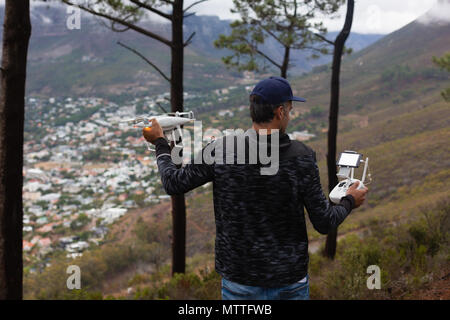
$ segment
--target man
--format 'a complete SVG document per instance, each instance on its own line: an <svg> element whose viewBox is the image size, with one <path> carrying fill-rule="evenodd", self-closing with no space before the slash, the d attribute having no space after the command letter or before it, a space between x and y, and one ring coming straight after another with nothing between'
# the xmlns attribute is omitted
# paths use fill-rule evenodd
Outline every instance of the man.
<svg viewBox="0 0 450 320"><path fill-rule="evenodd" d="M157 121L152 121L152 129L143 129L146 140L156 145L157 162L163 185L168 194L179 194L184 193L208 182L213 181L214 206L216 226L216 270L222 277L222 299L309 299L308 262L308 242L304 211L305 206L314 228L322 234L327 234L331 227L336 227L343 222L350 212L364 202L367 189L357 190L357 183L351 187L339 205L331 206L321 188L318 168L314 151L299 141L291 141L286 133L293 101L306 101L302 98L294 97L288 81L278 77L272 77L257 84L250 96L250 109L255 135L245 136L246 161L248 154L255 151L250 145L255 136L259 147L264 140L272 152L279 152L278 169L273 175L262 175L260 170L263 166L258 158L257 163L234 164L227 162L208 164L204 163L187 165L178 169L170 157L170 148ZM234 150L224 149L224 154L233 154ZM272 141L275 136L279 132L279 141ZM266 133L266 139L261 138Z"/></svg>

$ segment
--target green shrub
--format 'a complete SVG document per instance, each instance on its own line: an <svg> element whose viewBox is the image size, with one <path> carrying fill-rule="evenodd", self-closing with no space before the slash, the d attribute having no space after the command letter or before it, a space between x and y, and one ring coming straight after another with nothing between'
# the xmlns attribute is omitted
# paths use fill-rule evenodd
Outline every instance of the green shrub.
<svg viewBox="0 0 450 320"><path fill-rule="evenodd" d="M339 248L335 261L325 263L316 255L311 255L311 274L313 278L319 275L323 280L315 283L314 292L314 298L325 297L329 299L372 299L406 297L432 279L434 274L444 266L449 264L449 223L450 199L444 199L436 204L433 208L419 208L422 217L403 225L387 228L381 223L367 223L371 235L361 239L353 234L348 236L339 242ZM367 276L366 271L369 265L378 265L381 270L382 290L368 290L366 284ZM319 268L321 273L316 273Z"/></svg>
<svg viewBox="0 0 450 320"><path fill-rule="evenodd" d="M147 275L143 274L135 274L128 282L128 286L136 286L136 285L144 283L149 281L150 279L151 278Z"/></svg>
<svg viewBox="0 0 450 320"><path fill-rule="evenodd" d="M220 299L221 286L220 277L215 271L201 271L200 276L194 273L176 274L168 281L156 287L152 287L138 288L135 294L135 299L185 300L189 300L193 299L202 300Z"/></svg>

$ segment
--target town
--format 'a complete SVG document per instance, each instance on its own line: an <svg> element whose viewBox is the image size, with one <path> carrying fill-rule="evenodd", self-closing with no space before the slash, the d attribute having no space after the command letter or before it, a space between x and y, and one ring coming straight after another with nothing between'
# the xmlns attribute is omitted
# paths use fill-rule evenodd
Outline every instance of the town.
<svg viewBox="0 0 450 320"><path fill-rule="evenodd" d="M152 97L134 98L130 101L121 104L101 98L28 98L25 123L23 204L24 208L23 230L24 236L23 245L25 261L29 263L47 261L50 254L56 251L64 251L68 258L75 258L82 255L83 251L94 245L100 245L105 238L111 224L132 209L150 206L168 198L161 186L155 159L147 149L140 131L120 121L144 114L162 113L163 105L168 105L168 92ZM230 101L229 96L240 90L251 91L251 85L240 88L234 86L215 91L205 96L185 93L185 100L203 101L201 106L211 106L213 98L218 102ZM243 105L219 110L210 120L213 126L220 119L236 117L236 114L246 112L247 107ZM290 133L292 139L307 140L315 136L306 131Z"/></svg>

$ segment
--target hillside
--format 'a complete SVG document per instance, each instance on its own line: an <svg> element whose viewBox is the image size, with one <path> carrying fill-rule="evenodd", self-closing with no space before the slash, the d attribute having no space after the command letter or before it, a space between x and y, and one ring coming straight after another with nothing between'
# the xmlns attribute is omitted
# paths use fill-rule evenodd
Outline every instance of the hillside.
<svg viewBox="0 0 450 320"><path fill-rule="evenodd" d="M66 26L66 7L53 4L48 6L32 6L31 17L33 27L29 51L27 86L27 95L60 96L76 95L80 96L149 95L160 94L168 91L168 84L148 65L140 58L116 44L119 41L138 50L168 74L170 69L168 48L156 41L132 31L121 33L112 32L104 26L98 18L94 18L87 13L81 12L81 30L69 30ZM213 43L220 33L230 33L229 21L213 16L194 16L187 18L184 27L185 39L195 31L196 35L191 45L185 48L185 91L203 92L242 82L242 74L226 69L220 59L226 53L213 47ZM316 60L307 60L308 55L297 50L293 54L293 61L296 65L292 72L296 74L310 70L313 66L329 61L331 57L326 57ZM352 34L348 45L357 51L379 39L382 35L368 35ZM156 33L170 38L170 25L149 21L141 23ZM273 41L269 41L264 50L274 58L281 59L280 49ZM0 9L0 20L3 20L3 9ZM0 24L0 39L3 31ZM336 35L332 32L330 38Z"/></svg>
<svg viewBox="0 0 450 320"><path fill-rule="evenodd" d="M448 297L450 210L450 110L439 92L450 84L450 76L431 64L431 58L450 51L450 25L413 23L379 40L360 52L344 59L342 74L338 151L346 149L359 151L370 158L372 181L367 203L350 215L339 229L338 253L335 261L329 262L319 255L325 239L308 225L311 256L311 296L315 299L402 299L432 296L436 298ZM89 294L101 292L105 296L145 299L166 298L218 298L219 278L212 272L214 228L211 188L198 188L187 195L188 210L187 231L188 275L170 280L170 211L168 202L124 216L113 227L108 243L87 253L76 262L88 269ZM317 152L323 187L327 185L325 160L326 150L326 128L330 73L328 65L313 69L312 73L293 79L295 93L308 99L308 103L294 107L300 110L290 124L291 129L314 123L318 134L317 138L307 143ZM371 264L378 264L382 271L382 290L369 292L365 286L365 268ZM52 282L52 275L64 267L67 261L57 260L55 264L38 277L26 276L28 288L37 288L37 283ZM248 124L248 113L244 110L215 125L245 128ZM60 295L65 289L53 287L43 292L29 289L28 298L47 298ZM206 119L217 119L217 109L201 116ZM236 111L238 106L230 104L229 109ZM122 261L110 266L107 261ZM311 113L313 107L322 112Z"/></svg>
<svg viewBox="0 0 450 320"><path fill-rule="evenodd" d="M134 54L118 45L118 41L132 47L140 52L157 65L168 75L170 68L170 49L156 41L135 32L115 33L109 30L101 24L99 20L82 12L81 30L68 30L65 25L65 11L59 7L47 9L35 6L34 11L42 11L51 22L45 25L36 18L36 12L32 21L33 25L33 32L30 42L27 89L28 94L51 96L88 96L97 95L106 96L129 95L154 95L169 91L169 87L155 70ZM200 54L187 47L185 59L186 63L185 77L192 80L187 83L186 90L192 91L222 87L235 80L237 74L227 71L225 67L218 63L217 58L204 54ZM168 27L164 25L147 22L156 33L168 35Z"/></svg>
<svg viewBox="0 0 450 320"><path fill-rule="evenodd" d="M371 217L385 220L396 221L407 216L421 206L434 203L440 198L448 198L449 182L448 172L450 149L447 142L450 137L450 110L447 103L442 100L439 92L450 83L449 75L441 72L431 62L432 56L440 56L450 50L450 24L437 24L425 25L418 22L412 22L403 28L385 37L353 56L344 59L342 72L341 99L338 144L338 151L349 150L356 150L370 157L371 168L373 179L368 204L360 210L360 214L352 215L340 230L351 230ZM327 109L329 72L320 72L298 80L296 86L298 93L309 98L307 104L320 106ZM326 137L324 132L318 139L309 145L317 151L322 177L322 183L326 187ZM422 197L413 197L419 189ZM435 186L433 181L440 181Z"/></svg>

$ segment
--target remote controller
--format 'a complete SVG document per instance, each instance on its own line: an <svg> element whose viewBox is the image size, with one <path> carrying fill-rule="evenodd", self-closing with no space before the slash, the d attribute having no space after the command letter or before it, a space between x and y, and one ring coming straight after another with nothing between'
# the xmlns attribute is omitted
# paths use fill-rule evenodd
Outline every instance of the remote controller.
<svg viewBox="0 0 450 320"><path fill-rule="evenodd" d="M339 204L342 198L346 196L346 193L350 187L351 186L356 182L359 181L359 185L356 189L363 189L364 185L360 180L356 179L348 179L341 181L332 191L329 196L331 201L336 204Z"/></svg>
<svg viewBox="0 0 450 320"><path fill-rule="evenodd" d="M357 153L353 151L346 151L341 154L337 164L340 168L340 170L337 174L338 178L342 179L334 188L329 195L330 200L335 204L339 204L342 198L345 197L348 190L355 182L359 182L358 190L363 188L366 186L364 184L368 167L369 157L364 162L362 159L362 155ZM354 172L355 168L358 168L360 163L365 163L362 178L361 180L354 178Z"/></svg>

